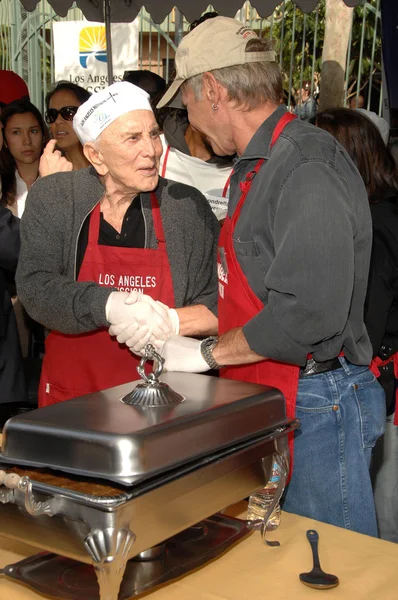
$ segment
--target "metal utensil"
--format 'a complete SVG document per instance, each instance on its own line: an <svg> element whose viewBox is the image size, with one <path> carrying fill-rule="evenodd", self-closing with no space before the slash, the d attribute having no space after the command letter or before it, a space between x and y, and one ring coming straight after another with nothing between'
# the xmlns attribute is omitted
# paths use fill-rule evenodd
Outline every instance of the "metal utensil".
<svg viewBox="0 0 398 600"><path fill-rule="evenodd" d="M311 546L313 557L313 570L307 573L301 573L299 576L301 582L310 587L317 589L329 589L337 586L339 583L338 577L332 574L325 573L320 566L318 551L318 546L319 536L316 530L308 530L306 534Z"/></svg>

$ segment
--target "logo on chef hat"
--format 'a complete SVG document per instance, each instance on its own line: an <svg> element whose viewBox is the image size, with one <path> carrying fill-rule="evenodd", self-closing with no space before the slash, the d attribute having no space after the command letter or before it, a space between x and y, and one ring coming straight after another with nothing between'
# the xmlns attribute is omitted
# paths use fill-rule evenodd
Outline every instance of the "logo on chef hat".
<svg viewBox="0 0 398 600"><path fill-rule="evenodd" d="M101 126L107 122L111 117L112 115L108 112L97 112L99 113L93 115L93 123L97 124Z"/></svg>
<svg viewBox="0 0 398 600"><path fill-rule="evenodd" d="M106 41L106 34L104 26L88 26L90 27L85 27L80 31L79 42L79 60L82 67L87 69L87 60L90 55L94 54L95 59L101 62L107 62Z"/></svg>

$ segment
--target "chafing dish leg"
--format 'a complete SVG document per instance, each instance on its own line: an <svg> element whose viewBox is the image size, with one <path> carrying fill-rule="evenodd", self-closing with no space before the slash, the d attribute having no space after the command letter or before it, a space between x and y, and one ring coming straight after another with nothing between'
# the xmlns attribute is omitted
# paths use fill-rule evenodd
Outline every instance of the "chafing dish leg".
<svg viewBox="0 0 398 600"><path fill-rule="evenodd" d="M85 546L92 559L93 565L95 569L99 586L100 594L100 600L117 600L121 583L123 578L130 550L136 536L128 529L117 529L110 527L104 530L96 529L91 531L85 540Z"/></svg>

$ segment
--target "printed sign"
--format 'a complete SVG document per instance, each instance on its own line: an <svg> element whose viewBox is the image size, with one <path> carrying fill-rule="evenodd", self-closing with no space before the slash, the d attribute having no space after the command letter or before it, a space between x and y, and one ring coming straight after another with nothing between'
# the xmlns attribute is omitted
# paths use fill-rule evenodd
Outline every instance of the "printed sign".
<svg viewBox="0 0 398 600"><path fill-rule="evenodd" d="M55 81L67 80L77 84L92 92L96 92L108 86L107 65L106 33L104 24L85 21L71 21L69 22L53 22L53 28ZM133 70L138 68L138 47L139 25L138 19L131 23L115 23L111 25L113 74L113 81L121 81L125 70Z"/></svg>

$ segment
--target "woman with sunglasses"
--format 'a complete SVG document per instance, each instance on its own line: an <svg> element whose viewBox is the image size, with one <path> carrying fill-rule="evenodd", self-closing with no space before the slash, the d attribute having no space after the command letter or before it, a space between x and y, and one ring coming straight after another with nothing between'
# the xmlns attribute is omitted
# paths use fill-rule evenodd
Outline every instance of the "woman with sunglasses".
<svg viewBox="0 0 398 600"><path fill-rule="evenodd" d="M66 81L60 81L55 86L46 96L46 109L45 117L46 121L49 126L52 138L56 140L57 147L72 164L74 170L88 167L89 164L83 153L83 148L78 138L73 129L73 118L77 111L78 107L86 101L91 95L87 90L73 83Z"/></svg>

